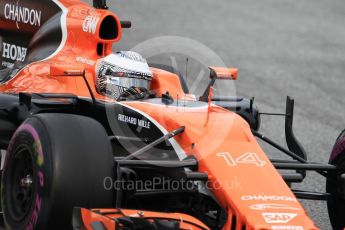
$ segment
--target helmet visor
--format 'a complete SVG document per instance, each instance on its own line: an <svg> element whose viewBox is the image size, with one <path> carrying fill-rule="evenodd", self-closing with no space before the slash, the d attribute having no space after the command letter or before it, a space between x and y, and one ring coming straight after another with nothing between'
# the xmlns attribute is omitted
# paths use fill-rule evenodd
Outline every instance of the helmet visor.
<svg viewBox="0 0 345 230"><path fill-rule="evenodd" d="M97 91L102 94L113 98L118 99L124 91L131 87L138 87L142 88L149 89L149 85L152 78L152 73L145 59L143 59L141 55L133 52L128 51L109 55L102 60L97 66L97 81L96 83Z"/></svg>
<svg viewBox="0 0 345 230"><path fill-rule="evenodd" d="M141 87L147 89L149 89L150 85L150 81L144 78L125 77L125 75L128 75L121 72L118 73L124 76L103 75L98 77L97 82L98 90L107 96L108 96L115 99L119 98L121 94L129 88L132 87ZM116 73L112 72L114 75L118 75Z"/></svg>

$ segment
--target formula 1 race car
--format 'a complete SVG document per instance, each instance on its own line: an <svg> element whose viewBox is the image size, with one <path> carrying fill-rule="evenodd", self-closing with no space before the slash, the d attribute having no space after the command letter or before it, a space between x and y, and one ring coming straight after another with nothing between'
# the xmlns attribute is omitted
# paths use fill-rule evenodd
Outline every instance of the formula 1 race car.
<svg viewBox="0 0 345 230"><path fill-rule="evenodd" d="M275 115L259 112L252 99L237 96L229 97L214 95L212 88L215 81L237 80L237 68L210 67L210 82L202 96L198 99L189 92L183 77L171 66L150 64L138 53L127 51L112 53L112 44L120 40L123 28L131 27L130 21L120 21L116 14L109 11L104 0L94 0L93 7L77 0L26 0L16 1L2 0L0 4L1 69L0 74L0 140L2 176L1 195L4 227L8 229L225 229L237 230L268 229L312 230L317 229L297 199L326 200L333 230L345 229L345 130L337 139L328 164L308 162L306 152L293 134L293 121L294 100L288 96L286 103L285 122L285 132L288 149L283 147L259 132L260 115ZM292 183L302 182L308 170L312 170L327 178L326 193L297 190L290 187ZM289 156L290 160L269 159L258 143L257 137Z"/></svg>

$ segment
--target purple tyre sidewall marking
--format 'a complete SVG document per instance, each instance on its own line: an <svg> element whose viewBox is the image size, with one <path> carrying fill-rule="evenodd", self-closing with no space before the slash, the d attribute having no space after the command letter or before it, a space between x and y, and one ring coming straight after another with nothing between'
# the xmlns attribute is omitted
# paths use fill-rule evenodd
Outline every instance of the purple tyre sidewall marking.
<svg viewBox="0 0 345 230"><path fill-rule="evenodd" d="M38 185L42 188L44 187L44 174L42 169L41 168L44 164L44 159L42 146L40 138L38 133L34 127L30 124L24 123L26 124L23 124L18 128L13 136L12 140L10 141L9 146L7 152L11 152L17 136L20 132L24 131L30 133L34 141L33 148L35 151L35 155L37 156L33 156L34 160L37 164L38 168L37 174L39 181ZM37 193L34 199L35 199L34 204L34 208L28 222L26 227L24 228L27 230L33 229L37 222L41 208L42 204L42 199L38 193ZM4 164L4 170L6 170L8 162L8 161L10 157L6 154L6 156Z"/></svg>

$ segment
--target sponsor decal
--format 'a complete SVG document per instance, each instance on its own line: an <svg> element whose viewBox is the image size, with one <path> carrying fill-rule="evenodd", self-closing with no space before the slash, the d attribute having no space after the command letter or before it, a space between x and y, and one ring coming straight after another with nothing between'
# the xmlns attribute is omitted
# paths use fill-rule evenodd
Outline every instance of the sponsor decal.
<svg viewBox="0 0 345 230"><path fill-rule="evenodd" d="M266 163L266 162L260 159L256 154L257 153L246 153L236 158L232 157L230 153L226 152L220 152L222 153L217 153L217 156L222 157L226 162L229 166L236 166L240 164L254 164L261 167L265 165Z"/></svg>
<svg viewBox="0 0 345 230"><path fill-rule="evenodd" d="M118 114L118 120L125 123L136 125L140 127L147 128L149 129L151 124L150 121L146 120L144 120L129 116L121 114Z"/></svg>
<svg viewBox="0 0 345 230"><path fill-rule="evenodd" d="M2 66L8 68L13 66L14 64L10 62L4 61L2 62Z"/></svg>
<svg viewBox="0 0 345 230"><path fill-rule="evenodd" d="M40 10L32 9L26 7L10 4L5 4L4 9L4 13L5 19L13 21L15 21L17 26L17 30L19 27L18 23L28 24L32 26L37 26L38 28L41 24L41 17L42 13Z"/></svg>
<svg viewBox="0 0 345 230"><path fill-rule="evenodd" d="M39 134L37 132L34 127L29 124L24 124L20 126L16 132L19 132L24 131L29 132L32 136L34 140L33 147L35 156L36 156L37 169L38 185L40 186L36 186L40 189L44 188L44 170L42 166L44 166L44 159L43 150ZM40 213L42 206L42 198L37 192L35 199L32 213L28 220L27 227L26 225L26 230L31 230L35 229Z"/></svg>
<svg viewBox="0 0 345 230"><path fill-rule="evenodd" d="M76 56L76 61L86 64L92 66L95 64L95 61L92 60L87 58L78 56L77 58Z"/></svg>
<svg viewBox="0 0 345 230"><path fill-rule="evenodd" d="M293 197L286 196L272 195L268 195L261 194L257 195L246 195L241 197L241 200L252 201L252 200L265 201L288 201L297 202L297 199Z"/></svg>
<svg viewBox="0 0 345 230"><path fill-rule="evenodd" d="M301 226L294 226L283 225L279 226L272 226L272 229L275 230L301 230L305 229Z"/></svg>
<svg viewBox="0 0 345 230"><path fill-rule="evenodd" d="M23 62L25 59L27 51L27 48L3 42L2 47L3 48L2 53L2 57L5 58L10 59L13 61L19 61ZM2 64L4 67L4 62Z"/></svg>
<svg viewBox="0 0 345 230"><path fill-rule="evenodd" d="M293 219L293 218L297 216L297 214L293 213L262 213L262 215L266 223L287 223Z"/></svg>
<svg viewBox="0 0 345 230"><path fill-rule="evenodd" d="M267 204L263 203L261 204L255 204L250 206L250 209L256 210L260 210L275 209L280 209L297 210L301 210L298 208L283 204Z"/></svg>
<svg viewBox="0 0 345 230"><path fill-rule="evenodd" d="M34 209L32 213L32 215L29 220L28 224L26 228L26 230L33 230L37 222L39 215L40 210L42 203L42 198L38 195L36 195L36 197L34 205Z"/></svg>
<svg viewBox="0 0 345 230"><path fill-rule="evenodd" d="M89 33L95 34L97 25L100 18L98 16L94 16L88 15L84 20L82 26L83 31Z"/></svg>

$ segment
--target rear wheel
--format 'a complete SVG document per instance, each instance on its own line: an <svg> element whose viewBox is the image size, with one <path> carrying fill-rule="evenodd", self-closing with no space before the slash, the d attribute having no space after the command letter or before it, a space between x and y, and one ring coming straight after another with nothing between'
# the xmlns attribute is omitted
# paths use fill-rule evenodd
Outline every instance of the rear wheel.
<svg viewBox="0 0 345 230"><path fill-rule="evenodd" d="M327 178L326 191L332 195L327 202L328 207L328 211L331 223L334 230L341 230L345 228L345 221L344 217L345 209L345 130L343 130L337 139L333 148L330 158L329 163L337 166L337 170L329 173L329 177Z"/></svg>
<svg viewBox="0 0 345 230"><path fill-rule="evenodd" d="M113 178L113 157L108 137L103 127L95 120L85 117L67 114L40 114L27 119L17 130L12 138L6 155L2 181L2 193L3 209L6 228L11 229L71 229L72 211L75 206L90 208L109 207L113 205L113 191L105 189L103 185L104 179L108 177Z"/></svg>

